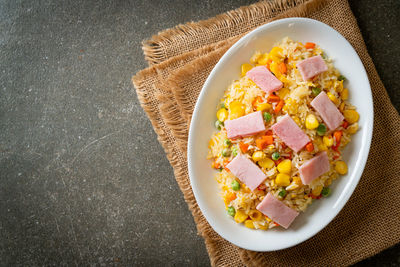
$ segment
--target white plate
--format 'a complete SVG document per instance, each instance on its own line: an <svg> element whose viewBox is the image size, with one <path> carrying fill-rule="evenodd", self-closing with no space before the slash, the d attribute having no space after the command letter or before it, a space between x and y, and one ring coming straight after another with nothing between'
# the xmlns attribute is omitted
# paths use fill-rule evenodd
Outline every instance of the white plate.
<svg viewBox="0 0 400 267"><path fill-rule="evenodd" d="M362 63L354 49L343 36L333 29L325 24L314 20L302 18L289 18L271 22L256 29L245 36L229 49L214 68L204 85L196 104L189 131L188 158L189 175L193 191L199 207L214 230L224 238L237 246L254 251L272 251L287 248L303 242L316 234L332 221L349 199L359 181L367 159L371 141L373 125L373 107L371 90L367 75ZM356 106L360 116L359 124L360 128L344 151L344 158L348 165L349 173L334 182L331 187L332 193L329 197L316 201L308 207L307 211L299 215L288 230L279 227L266 231L248 229L241 224L237 224L227 214L224 204L219 195L219 188L214 178L216 171L211 168L211 162L206 159L208 148L208 143L212 133L216 131L214 127L216 108L225 90L232 82L240 77L240 65L248 61L255 51L268 52L274 44L287 36L296 41L318 43L327 55L334 60L334 66L348 79L347 83L350 93L350 102Z"/></svg>

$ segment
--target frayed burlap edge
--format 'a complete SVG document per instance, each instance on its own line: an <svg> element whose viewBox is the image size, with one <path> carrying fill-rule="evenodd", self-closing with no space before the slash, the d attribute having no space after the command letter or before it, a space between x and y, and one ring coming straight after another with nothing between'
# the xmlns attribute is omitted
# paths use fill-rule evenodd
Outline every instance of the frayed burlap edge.
<svg viewBox="0 0 400 267"><path fill-rule="evenodd" d="M223 28L229 29L232 25L249 23L251 20L260 16L268 16L272 17L302 4L306 4L303 8L304 11L298 10L300 16L304 12L317 9L327 1L325 0L312 1L308 0L278 0L276 1L265 1L236 9L209 19L198 22L192 22L179 25L173 28L160 32L156 35L152 36L152 38L143 42L142 48L145 56L145 60L151 65L158 64L175 55L166 55L166 47L172 46L175 47L184 42L187 47L178 50L184 53L197 48L186 44L193 36L202 35L211 36L216 32ZM197 44L201 46L210 44L209 40L204 40L204 43ZM237 34L242 34L245 32L240 32ZM213 37L219 39L217 35Z"/></svg>

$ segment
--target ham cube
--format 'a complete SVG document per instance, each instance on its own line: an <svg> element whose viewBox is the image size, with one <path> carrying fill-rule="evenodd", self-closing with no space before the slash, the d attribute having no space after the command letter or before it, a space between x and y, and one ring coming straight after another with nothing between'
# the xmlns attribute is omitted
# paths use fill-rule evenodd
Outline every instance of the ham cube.
<svg viewBox="0 0 400 267"><path fill-rule="evenodd" d="M257 111L233 120L225 120L225 127L227 131L227 137L232 138L243 137L253 135L266 129L264 123L261 111Z"/></svg>
<svg viewBox="0 0 400 267"><path fill-rule="evenodd" d="M259 87L268 94L278 90L282 88L283 87L283 83L278 79L264 66L257 66L252 69L246 73L246 76L250 79Z"/></svg>
<svg viewBox="0 0 400 267"><path fill-rule="evenodd" d="M328 70L328 68L323 59L320 55L312 57L303 60L298 63L297 62L297 67L299 70L301 74L304 81L310 80L311 79L317 75L318 75Z"/></svg>
<svg viewBox="0 0 400 267"><path fill-rule="evenodd" d="M299 169L300 176L303 184L308 185L314 180L317 178L330 170L330 165L328 156L326 151L325 151L321 153L304 163Z"/></svg>
<svg viewBox="0 0 400 267"><path fill-rule="evenodd" d="M334 130L335 129L341 125L344 118L342 114L335 105L329 98L325 92L321 92L318 96L314 98L314 100L310 103L313 108L317 111L330 130Z"/></svg>
<svg viewBox="0 0 400 267"><path fill-rule="evenodd" d="M282 117L280 121L271 126L271 128L278 137L288 146L294 151L297 152L303 148L311 140L301 129L287 113L286 115Z"/></svg>
<svg viewBox="0 0 400 267"><path fill-rule="evenodd" d="M287 206L282 202L276 198L270 193L268 193L261 203L258 204L256 208L258 210L280 225L286 229L290 226L293 221L300 213Z"/></svg>
<svg viewBox="0 0 400 267"><path fill-rule="evenodd" d="M238 155L228 164L226 166L236 177L248 187L252 190L256 189L266 178L265 173L254 163L244 155Z"/></svg>

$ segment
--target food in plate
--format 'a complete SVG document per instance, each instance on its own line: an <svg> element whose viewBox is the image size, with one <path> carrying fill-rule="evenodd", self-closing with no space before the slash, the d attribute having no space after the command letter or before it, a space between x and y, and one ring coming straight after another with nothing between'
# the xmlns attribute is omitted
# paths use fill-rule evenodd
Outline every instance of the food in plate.
<svg viewBox="0 0 400 267"><path fill-rule="evenodd" d="M346 79L334 68L332 60L326 57L320 47L313 43L302 44L287 37L282 40L267 53L255 52L248 63L241 64L241 78L234 81L226 90L217 110L215 124L217 131L210 137L208 158L212 161L212 167L218 170L216 177L228 215L238 223L242 223L248 228L265 230L278 226L288 228L300 212L304 211L313 201L329 195L331 182L347 172L347 166L341 155L341 151L351 140L351 135L357 132L359 116L355 107L348 102L349 91L346 87Z"/></svg>

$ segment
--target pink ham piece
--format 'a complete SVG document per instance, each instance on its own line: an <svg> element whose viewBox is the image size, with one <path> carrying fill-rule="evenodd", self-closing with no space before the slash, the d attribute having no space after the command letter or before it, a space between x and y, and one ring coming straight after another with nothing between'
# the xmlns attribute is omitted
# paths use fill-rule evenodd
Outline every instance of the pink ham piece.
<svg viewBox="0 0 400 267"><path fill-rule="evenodd" d="M265 172L262 172L260 168L244 155L238 155L228 164L226 166L228 169L248 187L252 190L256 189L266 178Z"/></svg>
<svg viewBox="0 0 400 267"><path fill-rule="evenodd" d="M264 66L257 66L252 69L246 73L246 76L250 79L259 87L267 93L271 93L280 89L283 87L283 83L278 79Z"/></svg>
<svg viewBox="0 0 400 267"><path fill-rule="evenodd" d="M271 126L271 128L278 137L288 146L293 150L297 152L303 148L309 141L310 143L310 138L305 134L288 114L287 114L281 118L280 121Z"/></svg>
<svg viewBox="0 0 400 267"><path fill-rule="evenodd" d="M304 163L299 169L300 176L303 184L308 185L315 179L320 176L329 171L330 169L330 165L328 156L326 151L323 152L318 154L318 155Z"/></svg>
<svg viewBox="0 0 400 267"><path fill-rule="evenodd" d="M319 114L330 130L334 130L335 129L341 125L344 118L342 114L335 105L329 98L325 92L321 92L314 99L310 104Z"/></svg>
<svg viewBox="0 0 400 267"><path fill-rule="evenodd" d="M261 111L257 111L233 120L225 120L225 127L227 131L227 137L232 138L243 137L253 135L266 129L264 124L262 115Z"/></svg>
<svg viewBox="0 0 400 267"><path fill-rule="evenodd" d="M268 193L261 203L258 204L256 208L258 210L280 225L286 229L290 226L293 221L300 213L290 208L276 198L270 193Z"/></svg>
<svg viewBox="0 0 400 267"><path fill-rule="evenodd" d="M317 75L318 75L328 70L328 68L323 59L320 55L312 57L303 60L298 63L297 62L297 67L299 70L301 74L304 81L310 80L311 79Z"/></svg>

